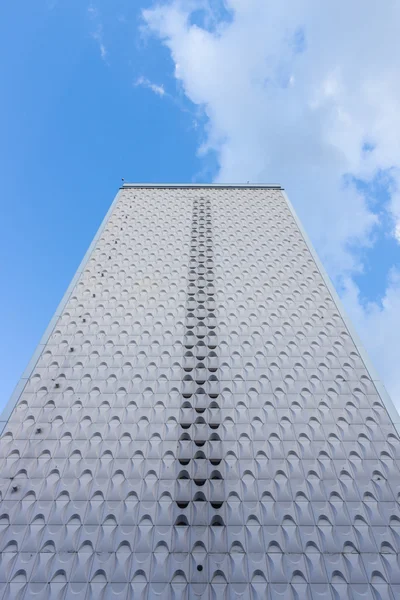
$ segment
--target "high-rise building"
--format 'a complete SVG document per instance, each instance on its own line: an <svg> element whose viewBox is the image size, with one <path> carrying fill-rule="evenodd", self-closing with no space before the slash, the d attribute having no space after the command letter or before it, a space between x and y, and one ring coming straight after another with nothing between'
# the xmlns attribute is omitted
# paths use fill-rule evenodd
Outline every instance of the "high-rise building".
<svg viewBox="0 0 400 600"><path fill-rule="evenodd" d="M124 185L118 194L2 418L4 428L0 443L1 525L0 600L79 600L248 600L394 600L400 598L400 420L350 326L337 297L280 186L182 185Z"/></svg>

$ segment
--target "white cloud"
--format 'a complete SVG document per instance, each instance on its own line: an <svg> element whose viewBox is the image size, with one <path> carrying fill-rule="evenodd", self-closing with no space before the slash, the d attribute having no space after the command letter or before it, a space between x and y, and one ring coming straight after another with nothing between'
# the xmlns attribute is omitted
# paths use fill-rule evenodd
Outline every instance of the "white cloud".
<svg viewBox="0 0 400 600"><path fill-rule="evenodd" d="M100 53L102 59L105 60L107 56L107 51L105 46L103 42L103 38L102 29L100 26L96 31L91 34L94 40L95 39L98 43L98 45Z"/></svg>
<svg viewBox="0 0 400 600"><path fill-rule="evenodd" d="M100 23L99 13L98 9L94 5L90 4L88 8L88 13L90 18L94 23L96 25L95 30L91 32L91 37L97 42L100 53L101 58L106 62L108 52L105 46L103 38L103 26L101 22Z"/></svg>
<svg viewBox="0 0 400 600"><path fill-rule="evenodd" d="M138 86L144 87L149 89L161 97L165 95L165 90L163 86L153 83L145 77L141 76L136 80L135 85Z"/></svg>
<svg viewBox="0 0 400 600"><path fill-rule="evenodd" d="M390 206L379 206L379 213L387 210L398 224L393 232L400 241L400 181L400 77L400 38L398 31L400 4L395 0L388 0L383 8L373 0L355 0L351 3L311 0L226 0L225 5L230 14L230 19L212 22L211 0L173 1L142 12L147 26L169 49L175 65L175 76L188 98L203 109L208 119L205 142L201 149L216 151L219 163L218 181L278 182L285 186L328 271L336 281L346 278L348 285L347 299L361 327L379 328L378 323L396 325L395 298L400 297L400 286L393 280L386 292L387 302L381 307L373 305L362 308L351 276L363 269L359 249L373 244L372 232L378 220L363 194L349 182L348 174L368 182L373 180L381 170L391 169L393 181ZM395 381L395 374L378 351L375 358L381 371L385 370L387 381ZM208 6L206 27L191 24L191 18ZM390 335L386 327L391 352L400 354L399 336ZM374 337L367 338L369 350L374 353Z"/></svg>
<svg viewBox="0 0 400 600"><path fill-rule="evenodd" d="M88 13L91 18L96 18L98 15L98 10L95 6L91 4L88 8Z"/></svg>

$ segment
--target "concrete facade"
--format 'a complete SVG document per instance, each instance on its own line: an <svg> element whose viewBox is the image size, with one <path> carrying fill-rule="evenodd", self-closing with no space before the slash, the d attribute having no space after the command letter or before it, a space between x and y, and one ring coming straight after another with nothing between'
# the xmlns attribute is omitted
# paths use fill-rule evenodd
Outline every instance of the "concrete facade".
<svg viewBox="0 0 400 600"><path fill-rule="evenodd" d="M0 599L202 599L395 600L400 597L400 451L399 418L356 337L283 190L278 186L175 186L125 185L120 191L3 416L3 432L0 442Z"/></svg>

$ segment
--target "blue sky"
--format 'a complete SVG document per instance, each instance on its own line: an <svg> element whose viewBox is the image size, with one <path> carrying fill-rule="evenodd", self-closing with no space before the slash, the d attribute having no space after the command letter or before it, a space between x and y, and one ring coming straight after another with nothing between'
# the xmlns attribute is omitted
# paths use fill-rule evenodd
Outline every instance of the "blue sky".
<svg viewBox="0 0 400 600"><path fill-rule="evenodd" d="M400 50L396 26L400 13L393 1L377 16L371 0L344 8L322 10L313 0L270 2L235 0L154 3L128 0L22 0L0 6L0 74L2 85L0 100L0 170L2 186L1 254L3 290L0 315L3 337L0 353L1 405L8 399L124 177L126 181L170 182L221 181L279 182L285 186L389 390L398 405L397 357L400 351L400 289L398 271L400 256L400 201L397 193L400 168L400 148L398 139L400 87L398 80ZM378 48L365 44L372 34L382 40ZM365 15L359 28L361 7ZM340 45L336 32L341 29Z"/></svg>
<svg viewBox="0 0 400 600"><path fill-rule="evenodd" d="M169 53L156 41L141 39L138 33L141 8L128 1L113 2L113 11L106 12L107 2L97 5L105 22L104 43L111 46L105 62L101 57L98 41L93 37L99 25L87 10L91 4L81 0L48 3L43 0L24 2L2 3L0 10L0 32L2 93L0 97L0 173L3 190L2 196L1 243L3 293L0 298L2 334L1 355L1 404L5 403L32 353L117 190L123 176L128 181L191 181L203 167L196 154L198 136L194 128L192 113L184 110L184 97L168 101L133 83L144 73L157 80L172 69Z"/></svg>

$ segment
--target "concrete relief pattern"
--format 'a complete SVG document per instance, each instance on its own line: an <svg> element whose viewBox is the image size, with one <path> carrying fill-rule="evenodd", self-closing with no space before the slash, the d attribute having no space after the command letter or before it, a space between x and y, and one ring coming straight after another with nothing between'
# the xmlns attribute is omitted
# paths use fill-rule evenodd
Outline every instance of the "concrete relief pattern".
<svg viewBox="0 0 400 600"><path fill-rule="evenodd" d="M395 600L400 598L400 439L279 188L186 188L125 188L28 381L0 439L0 599L37 600L193 600Z"/></svg>

